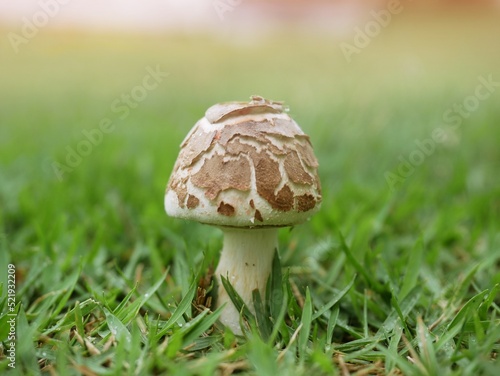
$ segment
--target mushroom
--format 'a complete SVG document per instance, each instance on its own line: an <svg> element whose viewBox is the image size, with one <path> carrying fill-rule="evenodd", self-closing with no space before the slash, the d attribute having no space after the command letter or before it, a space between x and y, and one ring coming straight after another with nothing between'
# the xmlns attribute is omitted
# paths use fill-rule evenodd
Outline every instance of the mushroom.
<svg viewBox="0 0 500 376"><path fill-rule="evenodd" d="M219 320L237 334L242 334L239 322L239 314L221 283L221 276L226 277L253 313L252 291L257 288L263 298L265 296L266 284L271 271L272 261L277 248L278 228L295 225L305 221L318 210L321 200L321 187L317 172L318 166L309 138L288 114L282 102L271 101L258 96L252 96L250 102L232 102L216 104L207 110L204 118L198 121L182 143L180 152L169 181L165 196L165 209L168 215L212 225L219 227L224 233L223 249L215 273L218 283L217 307L227 302Z"/></svg>

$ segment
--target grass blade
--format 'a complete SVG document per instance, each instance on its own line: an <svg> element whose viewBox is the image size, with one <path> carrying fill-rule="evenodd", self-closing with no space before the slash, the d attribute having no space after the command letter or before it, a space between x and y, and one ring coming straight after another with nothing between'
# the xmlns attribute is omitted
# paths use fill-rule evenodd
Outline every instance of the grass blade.
<svg viewBox="0 0 500 376"><path fill-rule="evenodd" d="M121 320L114 315L107 309L103 306L103 310L105 314L108 327L110 331L115 337L119 341L123 341L125 344L125 348L130 349L130 345L132 344L132 338L131 334L124 324L123 324Z"/></svg>
<svg viewBox="0 0 500 376"><path fill-rule="evenodd" d="M255 315L257 326L262 337L264 341L268 341L271 331L271 323L270 318L266 311L260 293L258 289L252 291L253 302L255 311Z"/></svg>
<svg viewBox="0 0 500 376"><path fill-rule="evenodd" d="M312 302L310 293L308 287L306 290L306 297L303 310L301 321L302 328L299 334L298 339L298 348L300 361L304 362L306 358L306 353L308 345L310 330L311 330L312 316Z"/></svg>
<svg viewBox="0 0 500 376"><path fill-rule="evenodd" d="M398 296L399 301L403 300L413 288L417 286L418 278L421 269L421 265L423 260L424 248L422 235L417 241L411 251L401 287Z"/></svg>
<svg viewBox="0 0 500 376"><path fill-rule="evenodd" d="M269 308L271 317L275 320L279 315L282 309L284 297L283 289L282 287L283 281L283 277L282 273L280 260L279 255L276 248L275 252L272 265L272 271L267 284L266 299L266 304Z"/></svg>
<svg viewBox="0 0 500 376"><path fill-rule="evenodd" d="M488 294L489 290L484 290L470 299L459 311L452 321L451 321L446 330L448 331L452 330L456 325L461 326L464 324L467 317L471 312L477 309L483 300L484 297Z"/></svg>
<svg viewBox="0 0 500 376"><path fill-rule="evenodd" d="M329 310L343 298L348 292L352 287L356 279L356 275L353 276L353 277L346 287L344 288L332 298L329 302L324 305L313 315L312 319L313 321L315 320L324 314Z"/></svg>
<svg viewBox="0 0 500 376"><path fill-rule="evenodd" d="M255 318L241 297L228 280L226 277L221 276L221 281L229 297L236 308L238 312L242 312L244 317L248 319L252 319Z"/></svg>
<svg viewBox="0 0 500 376"><path fill-rule="evenodd" d="M183 298L175 310L172 315L167 321L162 329L156 333L156 341L157 341L168 332L169 329L173 326L178 323L182 316L191 306L193 298L197 288L197 283L196 278L192 283L187 294Z"/></svg>
<svg viewBox="0 0 500 376"><path fill-rule="evenodd" d="M362 275L370 287L371 286L376 292L384 292L384 287L374 279L366 269L366 268L361 265L356 259L351 252L348 246L343 235L340 231L338 232L341 244L341 249L345 254L348 260L360 275Z"/></svg>

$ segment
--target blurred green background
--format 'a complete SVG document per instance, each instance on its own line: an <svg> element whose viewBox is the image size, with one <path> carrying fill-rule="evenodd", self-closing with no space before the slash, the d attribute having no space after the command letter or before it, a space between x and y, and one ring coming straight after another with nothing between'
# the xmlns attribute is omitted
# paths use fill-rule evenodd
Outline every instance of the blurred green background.
<svg viewBox="0 0 500 376"><path fill-rule="evenodd" d="M440 319L443 296L450 297L448 317L475 293L499 284L500 224L500 13L490 8L405 9L347 61L341 43L355 43L358 27L362 29L373 19L368 6L360 11L361 17L337 30L319 13L306 24L295 25L297 18L270 25L229 23L215 30L202 28L147 31L89 29L71 25L43 28L16 52L11 43L12 32L20 33L21 21L0 24L0 248L0 267L16 264L18 293L33 331L49 330L63 309L47 298L68 276L79 280L62 313L91 296L114 307L129 292L131 281L139 281L143 292L171 266L167 280L158 290L168 303L176 303L189 288L191 277L216 262L223 238L216 229L166 217L163 207L164 190L184 136L209 107L217 102L248 99L252 94L286 102L294 119L310 137L317 155L324 196L322 210L304 225L280 232L281 264L291 270L291 277L303 292L310 286L315 304L330 300L331 287L344 288L358 271L342 252L338 234L344 234L354 256L374 279L360 277L342 304L341 316L361 333L364 305L370 298L369 317L374 333L392 309L385 292L370 283L375 280L395 291L410 268L412 250L420 237L425 245L423 266L413 276L426 288L409 320L424 313L427 324ZM102 133L95 145L85 148L86 133L95 134L105 119L111 122L111 132ZM140 89L152 69L168 73L154 89ZM461 294L452 294L455 280L478 264ZM453 129L446 117L466 101L474 109L454 118L458 125ZM18 351L31 352L27 362L43 359L29 337ZM494 81L485 98L477 99L478 87L486 80ZM152 299L151 314L166 317L169 311ZM334 337L341 344L353 339L343 326ZM433 149L423 156L416 144L431 142ZM117 111L131 93L142 98ZM437 130L443 131L441 142L430 141ZM228 19L242 12L243 7L225 15ZM77 161L57 173L71 158ZM397 177L397 184L391 184L387 176ZM0 270L0 282L5 282L5 272ZM80 147L85 155L75 156Z"/></svg>
<svg viewBox="0 0 500 376"><path fill-rule="evenodd" d="M154 229L178 225L163 215L162 201L164 189L183 137L209 106L219 101L246 100L252 93L287 102L292 115L311 138L321 164L320 170L327 207L338 212L335 217L341 226L346 214L395 195L411 200L408 192L449 200L458 195L498 193L500 94L495 91L452 132L394 192L384 176L388 172L397 173L401 157L407 159L416 148L415 141L430 138L435 128L447 128L442 114L474 93L481 76L500 80L500 27L497 14L463 12L437 15L418 12L399 15L348 64L339 45L342 41L352 43L354 33L341 38L324 33L309 33L289 27L276 32L244 39L179 32L149 34L42 30L15 54L7 38L1 38L0 103L0 195L2 232L15 252L23 253L38 244L36 232L50 234L54 226L66 226L68 231L100 232L100 225L114 231L121 242L130 242ZM113 130L59 181L53 162L65 163L69 148L75 149L85 137L81 131L96 129L105 117L113 121ZM111 108L113 103L142 83L149 66L169 75L123 118ZM491 195L476 219L485 225L499 210L498 195ZM433 200L420 200L419 211L440 211Z"/></svg>

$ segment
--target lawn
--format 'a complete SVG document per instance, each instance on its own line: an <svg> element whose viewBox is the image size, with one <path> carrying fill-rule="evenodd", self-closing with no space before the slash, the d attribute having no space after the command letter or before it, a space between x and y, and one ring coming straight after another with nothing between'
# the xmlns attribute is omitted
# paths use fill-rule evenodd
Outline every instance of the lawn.
<svg viewBox="0 0 500 376"><path fill-rule="evenodd" d="M400 16L347 63L336 37L292 30L267 36L164 35L159 36L42 31L15 55L6 37L0 42L0 372L21 375L160 375L278 375L386 375L498 375L500 342L500 53L498 16L475 14L444 17ZM253 94L287 102L292 116L310 136L320 164L323 197L322 210L304 225L279 230L279 254L269 286L273 300L267 299L255 317L243 316L248 328L242 338L220 325L204 294L210 294L209 273L217 263L223 234L216 228L166 217L163 207L163 194L183 137L209 106L220 101L246 100ZM352 32L343 40L352 43Z"/></svg>

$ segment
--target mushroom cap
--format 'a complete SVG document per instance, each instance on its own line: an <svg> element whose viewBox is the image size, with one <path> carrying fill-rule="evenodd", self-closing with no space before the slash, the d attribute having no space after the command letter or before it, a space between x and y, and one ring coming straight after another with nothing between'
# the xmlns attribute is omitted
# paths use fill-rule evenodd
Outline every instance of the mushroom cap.
<svg viewBox="0 0 500 376"><path fill-rule="evenodd" d="M320 208L321 188L317 171L318 165L309 138L286 112L282 102L270 101L258 96L253 96L250 102L232 102L217 104L209 108L202 119L198 121L181 144L181 150L168 183L165 196L165 209L168 215L213 225L237 227L277 227L294 225L304 221Z"/></svg>

